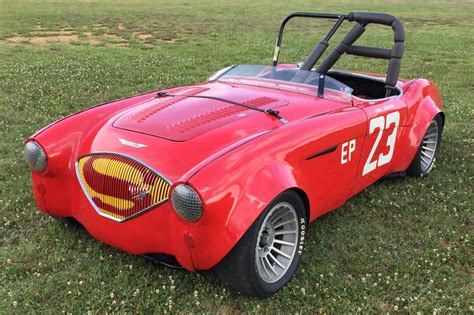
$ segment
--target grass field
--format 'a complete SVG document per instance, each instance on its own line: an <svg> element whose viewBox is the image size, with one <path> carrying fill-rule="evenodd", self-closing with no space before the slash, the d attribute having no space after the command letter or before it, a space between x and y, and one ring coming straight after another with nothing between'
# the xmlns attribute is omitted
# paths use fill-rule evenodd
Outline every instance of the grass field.
<svg viewBox="0 0 474 315"><path fill-rule="evenodd" d="M302 1L157 1L145 0L111 1L4 1L0 1L0 313L119 312L260 312L272 313L319 312L326 313L357 312L466 313L474 311L473 220L473 156L474 42L472 36L474 4L471 0L436 1L408 0L385 1L365 0L354 2L349 0L320 2ZM440 157L431 177L419 179L408 178L381 181L351 200L343 207L315 221L310 228L310 235L300 268L292 282L271 299L261 300L238 296L226 290L211 272L188 273L155 266L140 257L129 255L99 243L82 230L66 227L38 212L31 195L28 169L22 161L22 141L37 129L62 116L98 103L148 90L202 81L214 71L234 63L268 64L271 59L276 31L281 19L288 13L297 10L344 13L357 10L383 11L396 15L404 22L407 33L406 49L401 76L407 78L426 77L435 81L443 93L447 120ZM292 22L289 26L281 61L303 60L328 23ZM346 56L338 67L383 72L386 64ZM390 32L371 29L365 37L364 43L382 45L390 43Z"/></svg>

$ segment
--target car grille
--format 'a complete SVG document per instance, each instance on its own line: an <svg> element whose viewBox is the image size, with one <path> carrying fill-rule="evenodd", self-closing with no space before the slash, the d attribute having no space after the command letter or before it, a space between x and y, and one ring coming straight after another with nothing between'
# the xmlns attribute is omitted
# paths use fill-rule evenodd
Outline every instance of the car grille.
<svg viewBox="0 0 474 315"><path fill-rule="evenodd" d="M79 180L84 191L91 203L99 214L116 221L123 221L146 211L164 202L168 199L170 184L166 179L142 163L130 157L124 155L113 153L94 153L80 157L76 165L76 169Z"/></svg>

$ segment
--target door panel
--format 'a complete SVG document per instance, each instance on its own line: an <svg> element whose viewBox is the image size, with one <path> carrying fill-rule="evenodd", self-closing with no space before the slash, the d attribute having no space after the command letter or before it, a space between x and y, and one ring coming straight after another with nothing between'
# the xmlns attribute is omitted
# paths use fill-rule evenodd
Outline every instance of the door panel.
<svg viewBox="0 0 474 315"><path fill-rule="evenodd" d="M370 102L363 102L357 105L363 109L367 115L368 121L368 127L361 156L360 163L355 183L351 195L353 195L364 189L382 177L390 173L393 168L394 162L399 152L399 146L401 131L406 122L407 112L406 104L398 98L390 98L386 100Z"/></svg>
<svg viewBox="0 0 474 315"><path fill-rule="evenodd" d="M300 123L301 127L295 134L300 134L308 139L298 149L289 154L286 159L290 165L294 166L295 174L298 184L308 195L310 201L311 215L311 220L327 212L344 204L348 197L355 180L358 168L364 140L367 122L366 114L360 108L350 107L332 113L308 119Z"/></svg>

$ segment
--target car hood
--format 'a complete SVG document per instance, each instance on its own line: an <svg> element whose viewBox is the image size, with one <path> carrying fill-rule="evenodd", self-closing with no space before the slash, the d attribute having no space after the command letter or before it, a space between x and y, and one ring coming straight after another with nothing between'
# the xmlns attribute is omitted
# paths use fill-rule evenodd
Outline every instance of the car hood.
<svg viewBox="0 0 474 315"><path fill-rule="evenodd" d="M260 92L249 93L241 88L223 88L223 86L212 87L206 86L196 86L181 89L173 92L173 96L157 97L146 101L127 111L113 122L113 126L117 128L163 138L173 141L188 141L209 132L260 113L259 111L236 105L238 103L263 109L275 109L289 104L287 100L276 97L269 97L268 93ZM229 103L222 100L228 100L235 103ZM203 98L203 96L215 98Z"/></svg>
<svg viewBox="0 0 474 315"><path fill-rule="evenodd" d="M280 111L280 115L290 123L302 119L332 111L342 107L351 106L350 103L338 102L307 95L286 92L281 90L213 82L199 85L166 90L167 93L182 96L170 97L158 97L154 94L138 98L133 98L123 101L125 109L109 117L90 132L81 146L78 156L96 152L114 152L132 157L150 166L171 181L186 180L202 168L220 156L267 133L283 128L285 124L276 117L266 113L242 107L218 100L187 97L181 95L212 96L266 109L270 108ZM257 145L272 145L263 143Z"/></svg>

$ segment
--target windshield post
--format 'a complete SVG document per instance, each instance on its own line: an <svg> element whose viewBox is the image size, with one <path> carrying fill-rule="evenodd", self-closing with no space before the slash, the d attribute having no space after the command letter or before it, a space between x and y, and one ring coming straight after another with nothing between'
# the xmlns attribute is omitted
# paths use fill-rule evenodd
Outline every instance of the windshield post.
<svg viewBox="0 0 474 315"><path fill-rule="evenodd" d="M324 92L325 80L325 76L324 74L320 74L318 84L318 97L323 98L324 98Z"/></svg>

